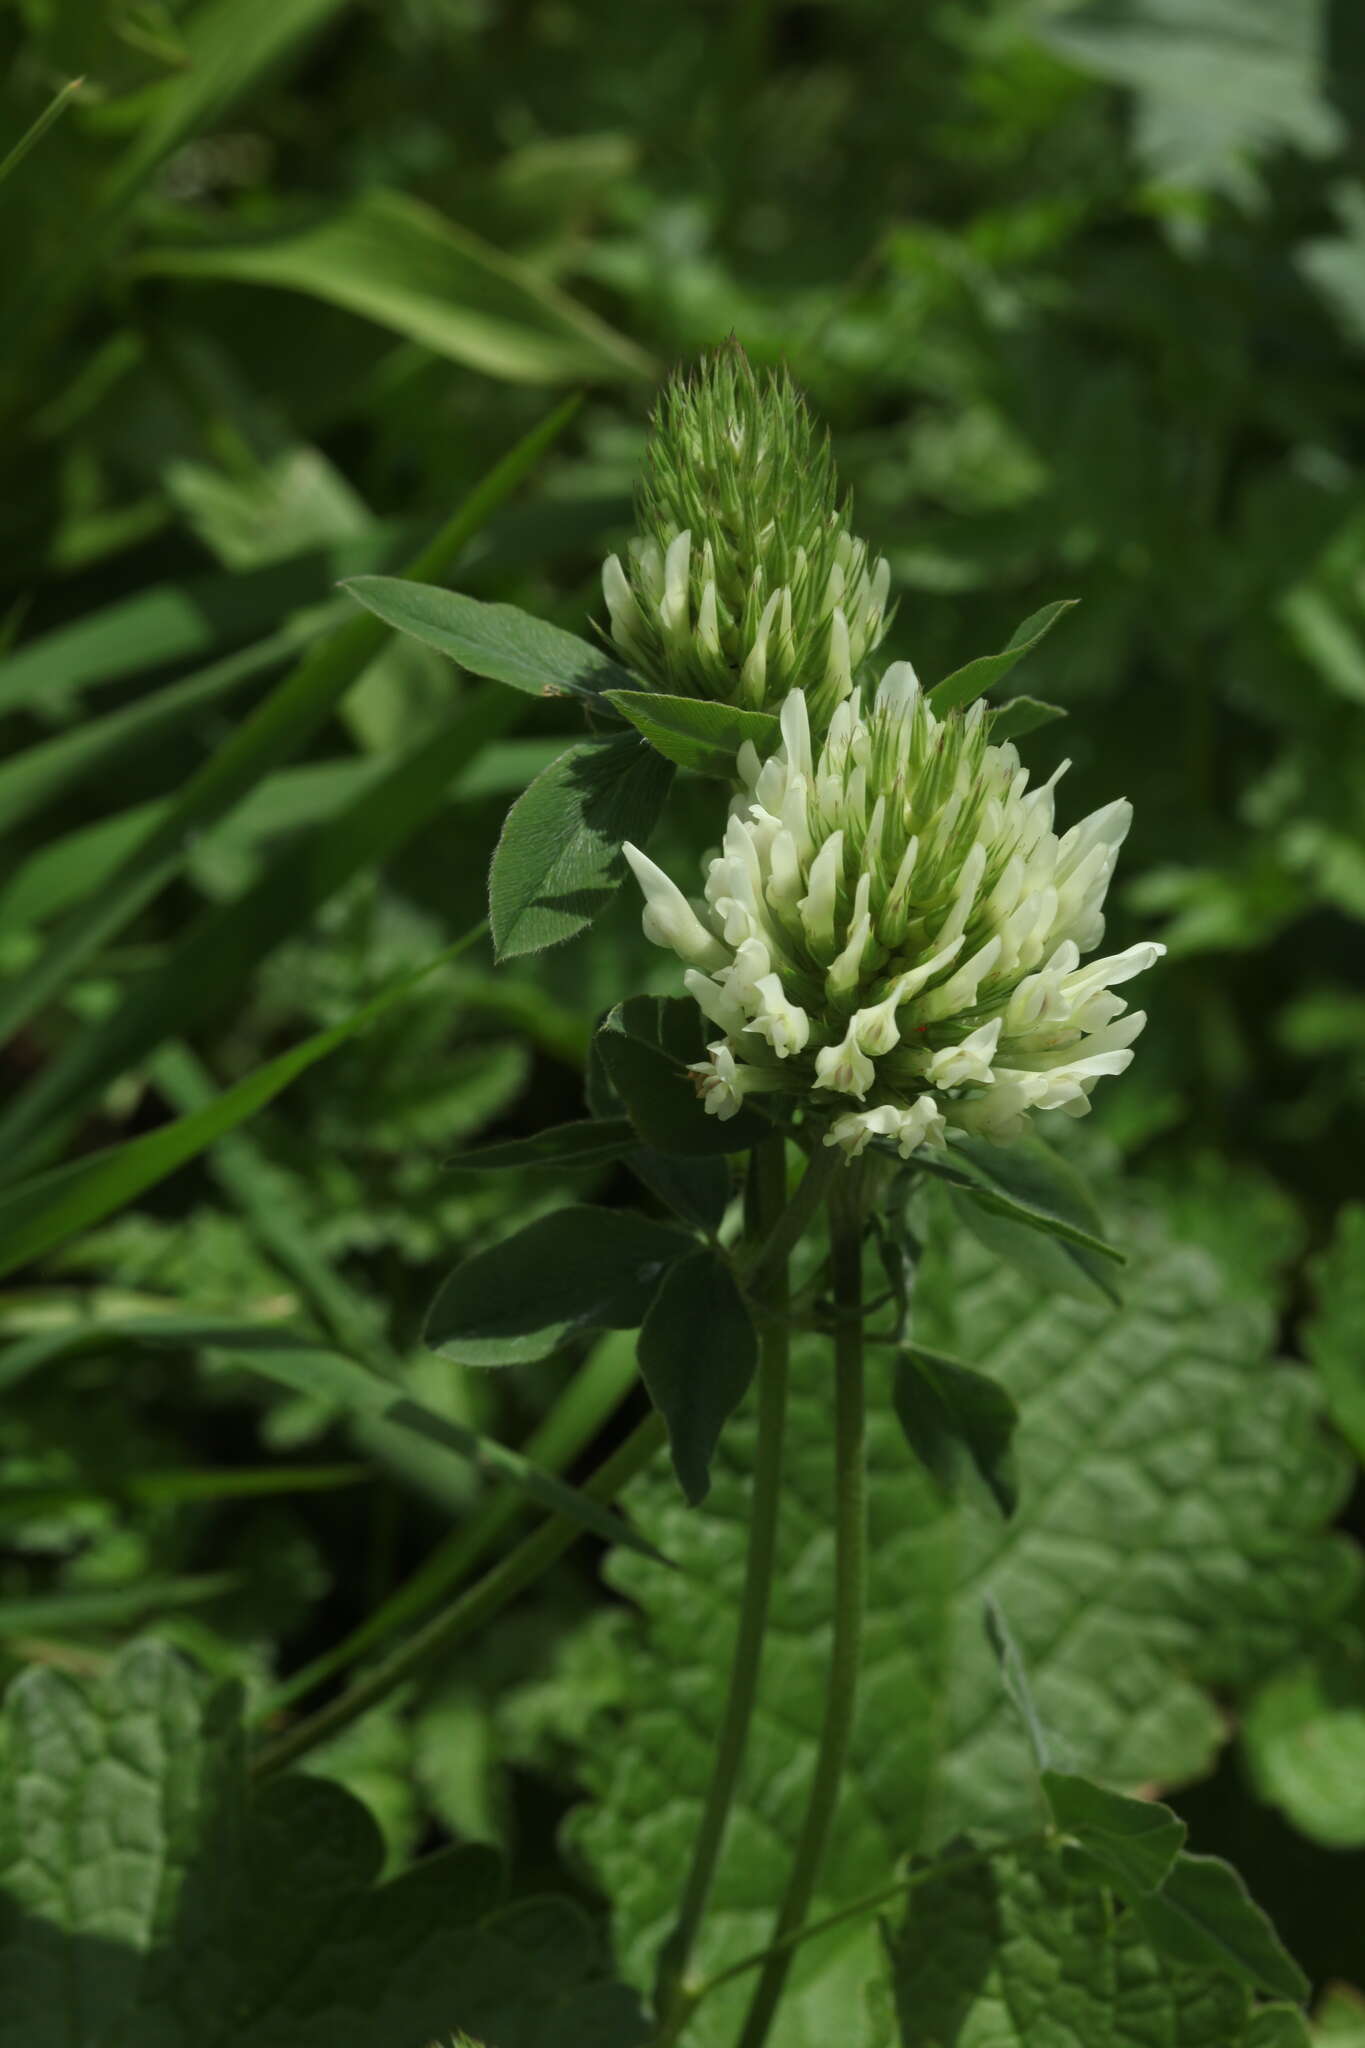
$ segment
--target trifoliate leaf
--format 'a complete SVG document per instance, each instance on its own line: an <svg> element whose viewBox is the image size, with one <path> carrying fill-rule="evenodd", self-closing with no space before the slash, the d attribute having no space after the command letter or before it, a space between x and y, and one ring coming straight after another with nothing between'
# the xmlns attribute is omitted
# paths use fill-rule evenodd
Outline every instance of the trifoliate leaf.
<svg viewBox="0 0 1365 2048"><path fill-rule="evenodd" d="M1045 1846L1009 1854L972 1856L970 1843L960 1842L915 1883L887 1943L902 2044L909 2048L1037 2048L1047 2040L1093 2048L1252 2048L1261 2041L1247 1988L1227 1976L1173 1962L1152 1949L1135 1914L1119 1914L1101 1894L1072 1889L1061 1854Z"/></svg>
<svg viewBox="0 0 1365 2048"><path fill-rule="evenodd" d="M697 1505L708 1493L710 1463L723 1427L749 1389L757 1361L757 1340L751 1317L728 1265L711 1249L701 1249L669 1268L641 1327L637 1358L651 1399L665 1420L674 1468L689 1503Z"/></svg>
<svg viewBox="0 0 1365 2048"><path fill-rule="evenodd" d="M285 1777L247 1796L238 1688L211 1689L164 1646L147 1642L127 1651L99 1684L83 1685L50 1670L27 1672L7 1693L7 1759L0 1790L0 2035L3 2048L417 2048L462 2029L500 2048L538 2048L556 2039L606 2048L640 2048L645 2032L636 2000L603 1976L593 1930L579 1910L560 1898L500 1904L498 1858L483 1848L460 1849L420 1862L399 1879L376 1886L383 1845L366 1811L342 1789L315 1777Z"/></svg>
<svg viewBox="0 0 1365 2048"><path fill-rule="evenodd" d="M967 1238L925 1257L915 1296L916 1336L989 1370L1018 1404L1019 1509L1007 1528L949 1503L907 1462L882 1353L870 1361L869 1480L871 1536L864 1672L848 1777L815 1912L828 1912L891 1881L902 1853L934 1850L965 1826L1013 1831L1038 1825L1036 1776L981 1625L982 1595L995 1592L1026 1659L1041 1715L1067 1751L1067 1768L1120 1790L1181 1783L1205 1771L1226 1736L1226 1718L1208 1687L1245 1686L1311 1635L1348 1599L1358 1568L1351 1548L1323 1533L1348 1484L1347 1460L1323 1437L1312 1380L1271 1361L1272 1316L1241 1293L1229 1299L1204 1256L1127 1232L1135 1262L1122 1307L1046 1295ZM664 1470L645 1476L626 1500L637 1525L680 1569L666 1574L618 1551L608 1570L642 1614L630 1656L629 1746L607 1716L584 1762L594 1806L575 1821L576 1835L616 1907L619 1953L631 1977L645 1981L676 1904L676 1877L695 1835L733 1642L752 1489L752 1403L725 1428L704 1510L689 1513ZM824 1343L796 1346L773 1616L748 1760L697 1965L703 1976L764 1945L799 1826L819 1731L828 1658L832 1560L830 1359ZM864 1933L843 1931L802 1948L780 2024L784 2048L824 2048L805 2016L820 1971L872 1953ZM685 2048L731 2048L747 1988L725 1987L698 2008Z"/></svg>

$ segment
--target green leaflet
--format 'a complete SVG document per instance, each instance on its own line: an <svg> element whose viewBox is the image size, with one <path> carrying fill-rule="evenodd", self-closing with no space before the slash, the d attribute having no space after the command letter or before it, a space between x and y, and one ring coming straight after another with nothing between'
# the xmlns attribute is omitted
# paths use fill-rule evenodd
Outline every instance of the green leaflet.
<svg viewBox="0 0 1365 2048"><path fill-rule="evenodd" d="M724 1426L747 1392L757 1364L757 1338L750 1315L727 1264L710 1248L699 1250L668 1268L641 1327L638 1346L639 1367L652 1400L667 1424L673 1464L686 1498L694 1507L704 1499L710 1487L710 1463Z"/></svg>
<svg viewBox="0 0 1365 2048"><path fill-rule="evenodd" d="M966 708L1008 674L1018 662L1040 642L1063 614L1074 607L1078 600L1057 600L1042 607L1023 622L1000 653L976 658L940 680L929 693L936 715Z"/></svg>
<svg viewBox="0 0 1365 2048"><path fill-rule="evenodd" d="M545 1358L576 1333L606 1328L633 1328L642 1320L665 1268L694 1249L696 1241L680 1230L627 1211L568 1204L466 1260L447 1278L429 1312L425 1342L457 1363L478 1366L518 1364Z"/></svg>
<svg viewBox="0 0 1365 2048"><path fill-rule="evenodd" d="M887 1949L903 2048L1033 2048L1065 2017L1063 2037L1089 2048L1262 2048L1247 1988L1226 1977L1170 1962L1149 1948L1137 1917L1126 1914L1114 1925L1111 1908L1100 1894L1072 1889L1059 1852L1049 1848L972 1858L969 1843L955 1843L937 1869L916 1885L888 1937Z"/></svg>
<svg viewBox="0 0 1365 2048"><path fill-rule="evenodd" d="M1009 1517L1017 1503L1017 1486L1011 1445L1018 1415L1013 1402L998 1382L958 1361L914 1345L907 1345L897 1354L893 1387L893 1403L910 1447L949 1495L974 1482L976 1491L996 1512Z"/></svg>
<svg viewBox="0 0 1365 2048"><path fill-rule="evenodd" d="M363 576L350 579L344 587L368 610L389 625L449 657L471 673L503 683L540 699L570 693L592 702L630 682L629 674L601 649L512 605L485 603L455 591L395 577Z"/></svg>
<svg viewBox="0 0 1365 2048"><path fill-rule="evenodd" d="M616 1005L594 1036L589 1086L607 1084L602 1097L614 1107L623 1103L640 1138L660 1152L694 1159L731 1153L750 1147L771 1127L758 1112L746 1108L726 1121L706 1114L687 1068L704 1057L707 1031L700 1009L688 998L636 996ZM607 1113L596 1101L597 1113Z"/></svg>
<svg viewBox="0 0 1365 2048"><path fill-rule="evenodd" d="M464 2025L501 2048L541 2048L552 2028L599 2048L640 2048L645 2032L632 1995L604 1978L592 1928L578 1909L556 1898L502 1905L497 1856L477 1846L434 1856L376 1887L382 1852L375 1825L351 1795L322 1779L292 1776L247 1799L238 1687L211 1689L165 1647L147 1642L126 1652L100 1684L83 1686L51 1671L31 1671L9 1688L5 1774L0 1782L0 1968L9 1992L0 2013L0 2048L407 2048Z"/></svg>
<svg viewBox="0 0 1365 2048"><path fill-rule="evenodd" d="M607 692L608 699L660 753L679 766L729 782L734 780L736 754L747 740L763 755L771 752L781 740L778 720L768 713L739 708L714 701L616 688Z"/></svg>
<svg viewBox="0 0 1365 2048"><path fill-rule="evenodd" d="M593 921L618 888L626 870L620 849L624 840L644 840L659 816L674 769L633 734L577 741L538 776L510 808L493 858L489 887L490 919L499 960L536 952L575 936Z"/></svg>
<svg viewBox="0 0 1365 2048"><path fill-rule="evenodd" d="M1017 1404L1018 1511L1008 1527L945 1503L911 1461L891 1409L888 1363L873 1361L869 1441L871 1541L867 1654L850 1773L816 1911L825 1912L891 1882L899 1855L938 1848L964 1827L1009 1831L1038 1825L1034 1770L981 1625L982 1594L997 1593L1032 1674L1040 1709L1076 1771L1121 1788L1179 1783L1206 1768L1226 1730L1207 1685L1244 1685L1338 1608L1357 1578L1355 1554L1320 1532L1348 1481L1343 1458L1322 1440L1311 1384L1271 1364L1269 1314L1241 1297L1228 1298L1202 1255L1159 1242L1142 1248L1122 1307L1051 1296L965 1238L925 1257L915 1297L916 1334L995 1375ZM691 1516L664 1475L651 1472L626 1497L637 1527L680 1568L662 1575L617 1552L610 1576L643 1610L628 1657L630 1756L609 1724L589 1747L583 1771L596 1805L575 1820L575 1836L616 1905L619 1955L631 1977L645 1977L672 1901L671 1878L692 1839L734 1626L752 1461L752 1413L746 1406L724 1430L706 1509ZM774 1614L744 1795L736 1813L699 1962L705 1975L762 1945L798 1825L822 1708L830 1593L828 1354L821 1342L804 1342L795 1361ZM820 1970L843 1969L848 1996L875 1965L866 1929L823 1937L799 1960L782 2023L784 2048L821 2048L820 2026L806 2007L823 1996ZM699 2009L686 2048L733 2048L733 1985Z"/></svg>

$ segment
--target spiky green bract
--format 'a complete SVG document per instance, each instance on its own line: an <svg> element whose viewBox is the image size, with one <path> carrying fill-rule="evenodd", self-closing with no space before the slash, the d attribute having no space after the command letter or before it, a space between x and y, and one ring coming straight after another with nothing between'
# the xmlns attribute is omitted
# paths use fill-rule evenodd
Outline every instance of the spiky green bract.
<svg viewBox="0 0 1365 2048"><path fill-rule="evenodd" d="M604 566L603 582L614 644L635 670L662 690L774 710L793 687L804 689L813 725L821 732L885 630L890 568L849 531L850 505L841 498L827 435L819 433L786 373L756 375L742 351L733 345L707 358L692 377L677 376L665 389L654 416L648 463L637 497L638 536Z"/></svg>
<svg viewBox="0 0 1365 2048"><path fill-rule="evenodd" d="M1055 776L1032 791L1014 746L989 744L984 706L938 719L906 663L893 664L866 709L858 696L838 706L822 746L813 745L803 693L793 691L781 710L783 743L766 763L746 746L722 851L708 864L704 900L693 904L635 847L624 849L645 893L644 932L687 962L686 986L720 1034L694 1072L708 1110L727 1119L750 1092L785 1091L831 1123L824 1140L855 1156L874 1139L894 1142L903 1158L923 1144L942 1144L949 1125L1005 1143L1021 1133L1035 1108L1084 1113L1096 1079L1123 1071L1145 1019L1111 991L1151 964L1165 948L1149 942L1081 967L1104 934L1103 901L1132 812L1124 800L1108 804L1059 837L1053 830Z"/></svg>

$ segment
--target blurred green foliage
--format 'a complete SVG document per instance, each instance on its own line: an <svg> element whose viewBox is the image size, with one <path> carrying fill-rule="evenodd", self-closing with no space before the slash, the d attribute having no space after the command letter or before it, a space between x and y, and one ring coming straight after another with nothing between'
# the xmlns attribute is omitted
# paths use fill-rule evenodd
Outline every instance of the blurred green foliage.
<svg viewBox="0 0 1365 2048"><path fill-rule="evenodd" d="M360 642L359 678L138 884L139 849L235 733L360 616L336 581L404 567L567 391L584 395L517 490L481 510L443 580L586 632L602 555L622 542L655 377L734 331L759 363L784 362L826 420L864 532L903 594L888 648L934 682L1056 597L1082 601L1010 683L1072 713L1027 742L1044 769L1069 753L1065 815L1126 792L1137 816L1116 889L1113 940L1166 939L1139 1060L1076 1143L1102 1179L1125 1167L1156 1227L1208 1253L1229 1301L1250 1300L1324 1397L1358 1455L1365 1338L1348 1223L1320 1265L1365 1144L1365 21L1353 0L718 0L650 8L611 0L13 0L0 14L0 156L74 75L85 82L0 183L0 833L0 1010L24 1018L0 1053L1 1215L27 1207L27 1177L187 1116L286 1049L345 1020L475 926L503 811L581 722L573 705L500 698L412 640ZM447 1173L461 1145L578 1115L591 1024L621 994L672 985L622 902L569 947L494 971L479 950L443 964L232 1135L5 1284L0 1600L3 1662L98 1674L145 1623L279 1717L271 1693L429 1566L428 1606L480 1556L487 1483L382 1422L349 1424L328 1399L270 1389L210 1340L146 1345L140 1320L165 1313L324 1332L453 1422L525 1443L564 1395L565 1359L481 1378L418 1350L424 1308L452 1258L530 1220L553 1198L543 1179ZM317 1761L371 1804L396 1865L442 1834L501 1843L521 1891L584 1887L554 1840L594 1723L630 1697L619 1610L573 1558L450 1664L439 1662ZM1227 1731L1249 1710L1247 1749L1195 1795L1204 1847L1227 1845L1315 1978L1360 1977L1365 1831L1359 1816L1362 1612L1351 1610L1326 1643L1212 1685ZM557 1453L574 1476L635 1417L617 1374ZM681 780L666 829L684 863L710 832L707 792ZM1354 2039L1356 2004L1339 1994L1322 2038ZM464 764L413 797L437 746ZM115 904L97 931L78 922L97 888ZM612 1200L615 1168L564 1183Z"/></svg>

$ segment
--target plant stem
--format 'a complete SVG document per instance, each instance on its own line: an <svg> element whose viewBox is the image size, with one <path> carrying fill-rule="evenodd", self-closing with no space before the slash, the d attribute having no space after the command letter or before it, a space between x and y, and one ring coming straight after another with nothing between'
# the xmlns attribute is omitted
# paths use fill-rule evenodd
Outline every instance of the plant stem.
<svg viewBox="0 0 1365 2048"><path fill-rule="evenodd" d="M840 1159L839 1151L822 1146L810 1159L802 1178L790 1199L775 1217L770 1219L767 1233L757 1247L750 1263L742 1267L742 1278L752 1292L767 1293L773 1275L781 1268L813 1219L831 1181L831 1176Z"/></svg>
<svg viewBox="0 0 1365 2048"><path fill-rule="evenodd" d="M263 1748L251 1766L257 1776L270 1775L327 1740L482 1625L545 1572L582 1533L581 1524L565 1515L551 1516L487 1574L385 1660L338 1697ZM582 1490L596 1500L610 1500L649 1462L665 1440L662 1419L652 1412L602 1465Z"/></svg>
<svg viewBox="0 0 1365 2048"><path fill-rule="evenodd" d="M861 1320L861 1217L857 1168L850 1168L830 1190L831 1270L838 1323L835 1335L835 1568L833 1631L824 1718L809 1802L769 1955L761 1972L738 2048L762 2048L773 2022L790 1967L794 1940L804 1925L827 1846L846 1761L855 1707L864 1599L866 1512L864 1469L864 1379Z"/></svg>
<svg viewBox="0 0 1365 2048"><path fill-rule="evenodd" d="M758 1374L757 1450L749 1519L745 1577L729 1682L711 1775L676 1922L659 1956L654 2003L661 2025L655 2048L666 2048L686 2022L693 2002L685 1977L708 1903L738 1784L755 1703L771 1591L780 1501L790 1342L784 1318L789 1288L785 1255L770 1267L765 1304L773 1313L763 1326ZM780 1135L763 1139L752 1151L745 1235L762 1246L784 1208L786 1189L785 1144Z"/></svg>
<svg viewBox="0 0 1365 2048"><path fill-rule="evenodd" d="M783 1939L780 1946L787 1951L877 1911L881 1907L905 1898L925 1883L988 1864L994 1859L1037 1846L1051 1839L1047 1830L1038 1829L953 1856L945 1856L917 1867L904 1877L863 1896L831 1914L807 1923ZM762 1966L773 1954L777 1943L731 1963L699 1987L693 2001L694 2007L723 1985Z"/></svg>

